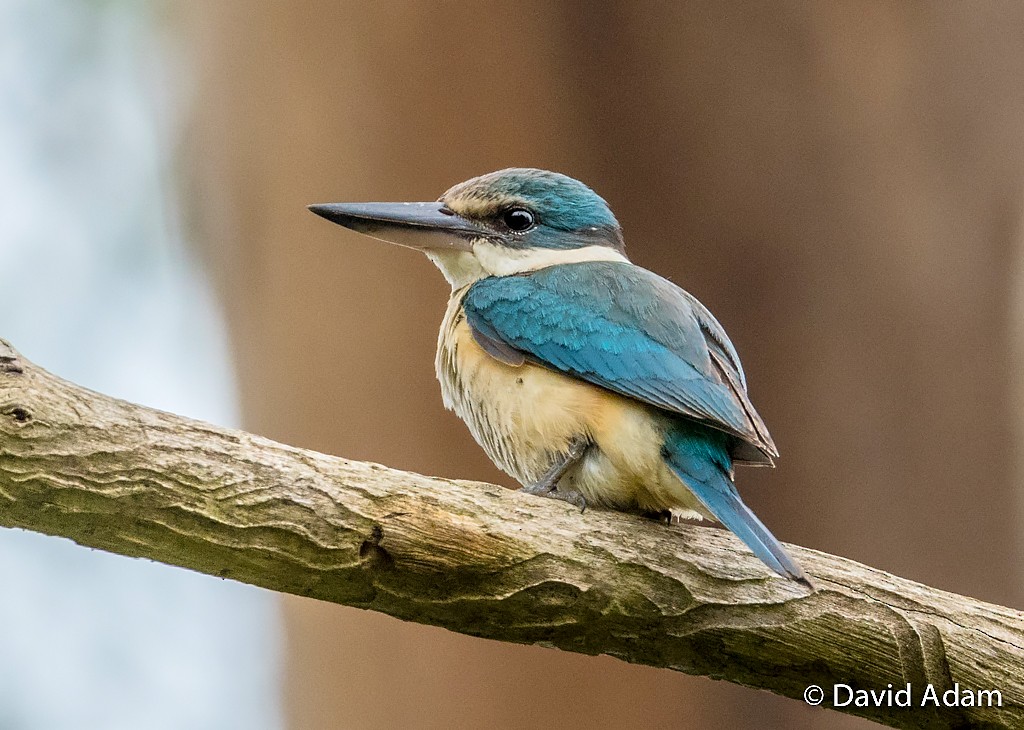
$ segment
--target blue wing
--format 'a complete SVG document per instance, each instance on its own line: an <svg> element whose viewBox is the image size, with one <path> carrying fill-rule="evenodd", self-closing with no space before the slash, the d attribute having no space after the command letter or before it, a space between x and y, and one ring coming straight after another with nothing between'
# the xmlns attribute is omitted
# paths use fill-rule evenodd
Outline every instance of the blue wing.
<svg viewBox="0 0 1024 730"><path fill-rule="evenodd" d="M626 262L587 262L553 266L517 276L485 278L471 285L463 301L466 317L476 339L490 352L502 352L507 362L510 353L520 353L535 362L737 436L731 455L738 462L769 464L778 455L769 433L747 397L745 379L735 351L720 325L695 298L656 274Z"/></svg>

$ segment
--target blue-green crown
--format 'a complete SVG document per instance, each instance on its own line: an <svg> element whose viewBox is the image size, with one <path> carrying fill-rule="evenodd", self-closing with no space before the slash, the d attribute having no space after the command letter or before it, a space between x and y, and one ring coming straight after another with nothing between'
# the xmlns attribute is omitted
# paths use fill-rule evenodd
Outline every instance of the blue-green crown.
<svg viewBox="0 0 1024 730"><path fill-rule="evenodd" d="M484 221L500 216L502 212L514 207L526 208L537 217L537 227L526 235L509 239L509 245L519 247L574 248L586 245L607 245L622 251L623 245L620 226L605 200L584 184L563 174L532 168L509 168L477 177L455 185L442 196L441 201L462 217Z"/></svg>

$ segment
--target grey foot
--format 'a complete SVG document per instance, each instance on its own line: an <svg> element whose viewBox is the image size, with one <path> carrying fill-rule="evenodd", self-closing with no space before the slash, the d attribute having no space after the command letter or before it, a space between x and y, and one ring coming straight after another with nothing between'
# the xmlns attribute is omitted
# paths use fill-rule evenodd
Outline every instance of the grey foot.
<svg viewBox="0 0 1024 730"><path fill-rule="evenodd" d="M535 483L522 487L520 491L530 494L567 502L580 508L581 513L585 512L587 506L585 497L579 492L575 490L563 491L557 489L558 483L567 471L581 460L590 443L585 438L579 437L571 442L566 453L560 455L548 470Z"/></svg>
<svg viewBox="0 0 1024 730"><path fill-rule="evenodd" d="M573 490L565 491L549 488L541 490L542 484L538 483L521 488L520 491L535 495L566 502L580 508L581 515L586 511L587 503L585 498L580 491Z"/></svg>

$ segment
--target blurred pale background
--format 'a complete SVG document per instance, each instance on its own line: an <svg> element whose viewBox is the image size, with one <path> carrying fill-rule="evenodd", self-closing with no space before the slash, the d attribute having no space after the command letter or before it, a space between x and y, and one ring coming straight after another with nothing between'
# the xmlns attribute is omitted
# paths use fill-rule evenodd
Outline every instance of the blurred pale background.
<svg viewBox="0 0 1024 730"><path fill-rule="evenodd" d="M442 410L431 359L447 287L425 258L351 235L305 212L312 201L430 199L465 177L511 165L548 167L582 178L609 200L623 224L631 256L697 294L727 327L747 366L753 396L783 454L778 470L740 472L740 488L756 511L785 540L845 555L936 586L1013 606L1024 604L1022 584L1021 247L1024 188L1024 7L1014 3L779 2L596 3L258 2L235 0L73 3L10 1L0 7L28 25L3 31L2 93L23 104L0 108L0 145L12 152L3 171L3 284L36 305L0 313L1 334L43 365L96 388L220 422L230 422L289 443L427 473L511 483L491 466L458 420ZM116 693L132 702L155 691L224 719L207 725L140 708L131 727L296 728L859 728L868 724L747 689L598 658L481 641L345 608L251 590L191 575L204 615L167 609L182 572L144 565L165 612L156 616L117 598L141 568L128 560L106 579L99 563L74 569L90 597L68 593L69 561L108 559L41 538L18 558L4 535L1 610L20 604L30 628L0 630L0 670L23 675L31 662L78 662L79 673L19 680L52 697L76 687L84 706ZM143 674L114 675L54 639L55 624L73 641L119 647L115 630L139 623L154 636L128 641L140 658L190 686ZM10 577L51 549L50 572L30 571L49 598L7 588ZM31 695L18 697L21 728L49 727ZM83 627L38 611L38 601L61 602ZM172 619L196 644L187 651L165 639ZM281 606L284 656L279 666L273 601ZM70 86L92 64L101 84ZM38 19L41 6L68 20Z"/></svg>
<svg viewBox="0 0 1024 730"><path fill-rule="evenodd" d="M183 59L146 3L86 3L75 0L0 0L0 280L5 302L0 309L0 331L30 359L83 385L137 402L230 425L240 422L223 317L193 249L186 248L173 175L185 112L177 79ZM153 563L132 561L30 533L0 530L0 730L275 730L283 726L278 692L281 636L278 603L272 594Z"/></svg>

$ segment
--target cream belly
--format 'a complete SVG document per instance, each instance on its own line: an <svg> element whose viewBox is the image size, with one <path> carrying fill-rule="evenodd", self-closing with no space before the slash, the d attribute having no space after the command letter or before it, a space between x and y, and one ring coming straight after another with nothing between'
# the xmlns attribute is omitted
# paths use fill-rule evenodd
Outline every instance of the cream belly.
<svg viewBox="0 0 1024 730"><path fill-rule="evenodd" d="M435 365L445 405L462 418L481 447L499 467L525 485L537 481L576 437L584 436L592 443L581 463L564 475L559 488L580 490L589 503L623 510L668 511L686 517L705 517L709 514L677 477L666 467L660 453L668 418L654 409L590 384L532 364L512 367L488 355L474 340L461 308L465 287L453 293L440 332Z"/></svg>

